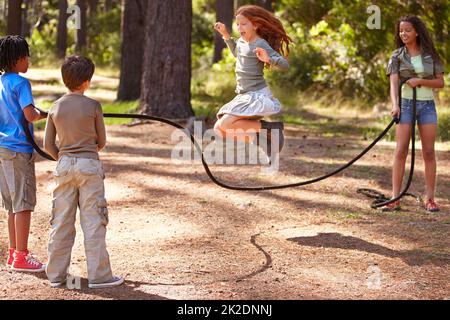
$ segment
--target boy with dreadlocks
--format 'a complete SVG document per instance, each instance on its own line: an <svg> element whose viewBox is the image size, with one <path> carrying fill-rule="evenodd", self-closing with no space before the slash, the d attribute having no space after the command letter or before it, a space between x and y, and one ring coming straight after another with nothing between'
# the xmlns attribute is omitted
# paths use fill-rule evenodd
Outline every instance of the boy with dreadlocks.
<svg viewBox="0 0 450 320"><path fill-rule="evenodd" d="M29 48L27 43L21 36L7 36L0 39L0 184L3 207L8 211L9 253L7 264L12 270L26 272L41 272L45 270L45 266L30 254L28 250L28 239L30 227L31 213L34 209L36 204L36 184L33 147L28 141L23 129L23 125L28 125L31 133L33 134L33 127L32 122L45 118L34 106L30 82L18 74L27 72L29 63Z"/></svg>

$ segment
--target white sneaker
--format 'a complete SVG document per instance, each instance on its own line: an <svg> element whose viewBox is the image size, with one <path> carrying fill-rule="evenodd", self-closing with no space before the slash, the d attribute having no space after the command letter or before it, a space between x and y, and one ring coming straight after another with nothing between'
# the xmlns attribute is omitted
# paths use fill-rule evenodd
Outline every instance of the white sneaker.
<svg viewBox="0 0 450 320"><path fill-rule="evenodd" d="M89 283L88 287L92 289L104 288L108 288L118 286L124 283L124 277L114 276L113 277L110 281L102 283Z"/></svg>
<svg viewBox="0 0 450 320"><path fill-rule="evenodd" d="M62 282L50 282L50 286L53 288L62 288L65 283L66 285L66 281Z"/></svg>

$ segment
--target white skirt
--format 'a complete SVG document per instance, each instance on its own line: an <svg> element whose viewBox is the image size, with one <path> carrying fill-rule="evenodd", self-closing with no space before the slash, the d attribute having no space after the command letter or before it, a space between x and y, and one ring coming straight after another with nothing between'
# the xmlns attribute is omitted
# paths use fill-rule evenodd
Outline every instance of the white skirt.
<svg viewBox="0 0 450 320"><path fill-rule="evenodd" d="M225 114L229 114L239 116L259 116L261 117L268 116L279 113L281 110L281 105L278 99L273 96L270 88L267 86L262 89L255 91L247 92L242 94L238 94L234 99L223 106L219 111L217 115L218 118Z"/></svg>

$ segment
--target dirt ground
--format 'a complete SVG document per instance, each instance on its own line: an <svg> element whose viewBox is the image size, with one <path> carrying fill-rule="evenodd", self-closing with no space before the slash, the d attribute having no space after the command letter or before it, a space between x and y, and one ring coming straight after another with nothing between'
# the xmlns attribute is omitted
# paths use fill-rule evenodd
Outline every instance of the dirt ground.
<svg viewBox="0 0 450 320"><path fill-rule="evenodd" d="M124 285L115 289L93 290L87 289L86 270L81 229L77 226L77 238L73 249L71 273L83 277L81 290L51 289L44 274L36 275L10 272L3 262L0 267L0 299L403 299L450 299L450 151L442 147L437 152L439 166L437 200L441 206L441 212L430 214L411 198L403 200L403 210L397 213L381 213L370 208L370 199L355 193L358 187L374 188L385 193L390 189L390 167L394 143L383 141L347 171L319 183L299 188L259 192L243 192L226 190L211 183L199 163L171 163L171 150L175 144L169 140L173 128L160 124L146 124L132 127L122 125L108 126L109 145L101 155L106 173L106 194L109 206L110 222L108 227L107 242L114 273L127 277ZM354 137L334 138L311 135L296 127L288 126L286 147L283 151L278 173L261 173L261 166L229 166L213 165L212 170L220 179L238 185L254 185L293 182L317 176L330 171L349 160L370 142ZM45 261L49 227L53 163L40 158L36 164L38 187L38 204L32 220L30 248L35 255ZM424 193L423 161L418 150L416 174L410 191L419 195ZM0 256L5 262L8 243L6 213L0 215Z"/></svg>

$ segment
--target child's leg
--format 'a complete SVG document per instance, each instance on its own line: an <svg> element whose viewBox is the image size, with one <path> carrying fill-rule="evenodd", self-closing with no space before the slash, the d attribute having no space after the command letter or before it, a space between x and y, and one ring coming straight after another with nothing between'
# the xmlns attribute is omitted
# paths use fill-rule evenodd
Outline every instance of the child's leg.
<svg viewBox="0 0 450 320"><path fill-rule="evenodd" d="M430 199L434 200L436 179L436 167L435 146L436 133L437 129L437 125L433 124L427 124L425 125L419 125L419 131L421 139L422 147L422 155L424 160L425 168L426 194L427 200Z"/></svg>
<svg viewBox="0 0 450 320"><path fill-rule="evenodd" d="M258 133L261 129L261 125L260 118L250 117L245 117L225 114L217 121L214 127L215 132L219 134L223 137L232 137L237 140L247 141L251 140L255 138L255 133Z"/></svg>
<svg viewBox="0 0 450 320"><path fill-rule="evenodd" d="M61 176L56 177L57 183L55 190L53 192L53 197L50 240L48 246L48 260L46 272L50 282L56 283L60 283L65 281L67 277L67 271L70 265L71 255L72 248L75 240L76 231L75 227L76 217L76 213L78 202L78 190L74 182L75 178L72 173L68 173L70 166L65 161L67 160L63 158L56 169L57 173L60 166L66 168L65 172L61 173Z"/></svg>
<svg viewBox="0 0 450 320"><path fill-rule="evenodd" d="M79 195L80 217L80 221L84 236L84 241L88 273L88 279L90 284L96 284L110 282L114 278L111 269L109 257L106 247L106 227L108 223L108 218L107 203L105 198L105 194L103 178L103 169L100 160L84 159L78 159L77 164L77 171L79 174L78 178L80 182Z"/></svg>
<svg viewBox="0 0 450 320"><path fill-rule="evenodd" d="M16 240L15 221L15 214L11 212L9 212L8 215L8 222L9 240L9 247L15 249L16 247Z"/></svg>
<svg viewBox="0 0 450 320"><path fill-rule="evenodd" d="M11 158L6 156L10 153L10 151L2 148L0 148L0 190L2 198L3 207L8 211L8 223L9 245L10 248L16 248L16 243L15 220L15 216L12 205L13 201L11 197L10 189L11 181L14 177L11 168L13 168ZM8 176L8 181L7 178L7 174Z"/></svg>
<svg viewBox="0 0 450 320"><path fill-rule="evenodd" d="M18 251L26 252L28 248L28 240L30 227L31 213L34 209L36 202L36 188L34 162L34 155L29 153L24 153L14 152L7 149L0 148L0 188L5 208L9 211L8 220L8 226L10 241L10 248L14 248Z"/></svg>
<svg viewBox="0 0 450 320"><path fill-rule="evenodd" d="M411 135L411 125L407 124L398 124L396 127L396 147L394 159L393 163L392 178L392 196L393 198L397 197L400 193L405 170L405 165L408 153L408 148Z"/></svg>
<svg viewBox="0 0 450 320"><path fill-rule="evenodd" d="M31 211L23 211L14 214L15 218L15 224L16 250L23 252L28 250L28 242L30 227L31 215Z"/></svg>

